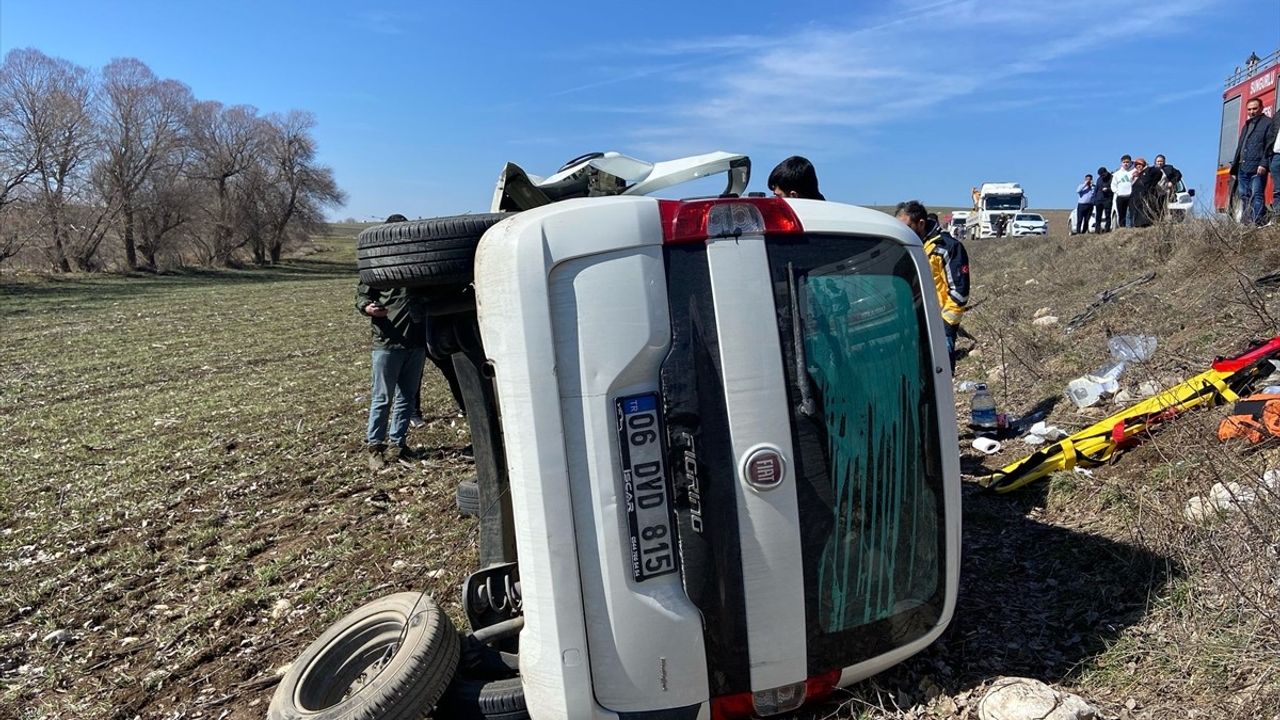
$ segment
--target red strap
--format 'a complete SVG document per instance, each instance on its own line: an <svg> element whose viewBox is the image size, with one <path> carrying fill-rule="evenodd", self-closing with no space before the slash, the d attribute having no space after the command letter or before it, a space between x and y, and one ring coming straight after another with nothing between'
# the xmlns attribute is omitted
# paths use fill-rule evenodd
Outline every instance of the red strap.
<svg viewBox="0 0 1280 720"><path fill-rule="evenodd" d="M1280 352L1280 335L1267 342L1236 357L1219 359L1211 365L1214 370L1225 373L1233 373Z"/></svg>

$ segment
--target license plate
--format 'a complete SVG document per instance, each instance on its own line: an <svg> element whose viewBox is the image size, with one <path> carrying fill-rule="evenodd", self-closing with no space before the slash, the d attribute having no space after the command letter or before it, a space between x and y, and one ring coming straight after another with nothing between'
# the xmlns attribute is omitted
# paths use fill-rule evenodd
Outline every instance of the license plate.
<svg viewBox="0 0 1280 720"><path fill-rule="evenodd" d="M677 571L671 504L672 490L666 469L663 448L663 434L657 393L650 393L620 398L615 402L621 459L624 496L628 517L630 540L630 558L634 580L640 582Z"/></svg>

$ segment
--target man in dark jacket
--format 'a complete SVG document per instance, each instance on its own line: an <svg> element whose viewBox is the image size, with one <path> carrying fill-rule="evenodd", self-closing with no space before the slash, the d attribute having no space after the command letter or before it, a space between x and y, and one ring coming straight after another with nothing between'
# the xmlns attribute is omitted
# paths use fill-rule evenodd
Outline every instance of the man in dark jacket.
<svg viewBox="0 0 1280 720"><path fill-rule="evenodd" d="M1235 178L1243 212L1243 221L1247 224L1261 224L1264 217L1264 193L1272 150L1268 143L1272 130L1272 119L1262 114L1262 101L1256 98L1249 101L1246 106L1247 119L1241 130L1236 152L1230 170L1231 177Z"/></svg>
<svg viewBox="0 0 1280 720"><path fill-rule="evenodd" d="M1112 174L1105 166L1099 166L1096 181L1098 192L1095 198L1095 232L1100 233L1109 232L1111 228L1112 209L1114 200L1114 192L1111 187Z"/></svg>
<svg viewBox="0 0 1280 720"><path fill-rule="evenodd" d="M1168 164L1164 155L1158 153L1155 157L1153 167L1163 175L1157 184L1159 198L1156 207L1158 216L1162 221L1169 218L1169 205L1177 200L1178 194L1178 187L1182 180L1182 173L1175 166Z"/></svg>
<svg viewBox="0 0 1280 720"><path fill-rule="evenodd" d="M413 401L418 391L426 355L426 316L424 299L413 291L406 289L379 290L362 284L357 289L355 309L362 315L370 318L372 345L372 382L369 414L366 437L370 468L377 471L387 463L384 455L389 443L394 447L392 460L409 461L420 459L420 455L407 445L407 436Z"/></svg>
<svg viewBox="0 0 1280 720"><path fill-rule="evenodd" d="M1159 206L1161 197L1158 186L1163 177L1162 171L1148 166L1144 158L1140 157L1134 161L1134 171L1129 209L1132 227L1138 228L1150 226L1160 219Z"/></svg>

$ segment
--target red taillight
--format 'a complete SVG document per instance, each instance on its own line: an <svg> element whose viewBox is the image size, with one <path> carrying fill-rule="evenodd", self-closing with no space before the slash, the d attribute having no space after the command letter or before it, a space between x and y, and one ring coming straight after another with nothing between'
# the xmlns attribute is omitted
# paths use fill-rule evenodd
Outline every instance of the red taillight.
<svg viewBox="0 0 1280 720"><path fill-rule="evenodd" d="M712 238L768 234L796 234L804 232L800 221L788 203L779 198L717 198L715 199L686 201L660 200L659 205L664 244L699 242Z"/></svg>
<svg viewBox="0 0 1280 720"><path fill-rule="evenodd" d="M834 670L809 678L806 682L806 702L816 701L830 696L838 686L841 674L841 670Z"/></svg>
<svg viewBox="0 0 1280 720"><path fill-rule="evenodd" d="M773 715L791 711L803 704L823 699L831 695L838 685L841 674L841 670L834 670L808 678L804 683L754 693L749 692L712 698L711 703L711 720L736 720L755 717L759 714L763 716ZM800 686L803 686L803 695L795 698ZM783 696L794 698L794 702L787 701ZM772 707L757 707L761 705L767 705Z"/></svg>
<svg viewBox="0 0 1280 720"><path fill-rule="evenodd" d="M739 720L745 718L751 718L754 714L754 708L751 692L713 698L711 702L711 720Z"/></svg>

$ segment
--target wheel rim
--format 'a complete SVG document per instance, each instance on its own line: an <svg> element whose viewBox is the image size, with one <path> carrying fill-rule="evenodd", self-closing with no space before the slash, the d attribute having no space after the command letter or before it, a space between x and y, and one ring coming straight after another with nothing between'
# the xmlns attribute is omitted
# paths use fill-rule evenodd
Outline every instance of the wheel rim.
<svg viewBox="0 0 1280 720"><path fill-rule="evenodd" d="M400 647L406 619L403 614L393 611L387 611L362 619L334 638L316 657L303 673L298 683L296 700L299 707L308 711L318 711L334 706L359 693L390 665Z"/></svg>

